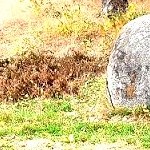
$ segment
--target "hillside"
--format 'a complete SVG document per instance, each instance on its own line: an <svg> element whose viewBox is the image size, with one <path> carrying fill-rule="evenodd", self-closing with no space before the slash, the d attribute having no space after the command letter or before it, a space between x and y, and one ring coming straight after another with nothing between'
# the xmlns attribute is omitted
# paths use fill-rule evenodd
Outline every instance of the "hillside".
<svg viewBox="0 0 150 150"><path fill-rule="evenodd" d="M101 15L101 4L99 0L78 0L74 1L70 0L51 0L48 4L48 1L30 1L25 0L21 2L12 0L8 5L7 1L1 1L0 18L1 18L0 31L0 102L0 149L29 149L28 144L35 149L33 143L44 143L35 140L46 139L46 146L42 145L46 149L74 149L72 150L97 149L135 149L139 150L150 149L150 130L149 120L150 113L148 108L140 107L133 110L125 109L114 109L109 102L106 89L106 69L113 45L120 31L124 24L137 17L150 12L150 5L149 0L130 0L127 13L110 19Z"/></svg>

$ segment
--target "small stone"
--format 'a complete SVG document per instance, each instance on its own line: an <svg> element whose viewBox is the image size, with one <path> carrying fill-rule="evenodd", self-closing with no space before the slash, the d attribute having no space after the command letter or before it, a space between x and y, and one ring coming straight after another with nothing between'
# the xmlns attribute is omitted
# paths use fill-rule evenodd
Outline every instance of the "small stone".
<svg viewBox="0 0 150 150"><path fill-rule="evenodd" d="M110 122L114 122L112 123L116 122L116 123L122 120L121 116L118 115L111 117L112 118L108 121Z"/></svg>
<svg viewBox="0 0 150 150"><path fill-rule="evenodd" d="M63 146L61 142L56 142L52 148L54 150L64 150Z"/></svg>
<svg viewBox="0 0 150 150"><path fill-rule="evenodd" d="M69 140L70 142L74 142L75 141L74 136L75 135L71 134L69 136Z"/></svg>
<svg viewBox="0 0 150 150"><path fill-rule="evenodd" d="M94 116L90 117L89 118L89 122L99 122L99 119Z"/></svg>
<svg viewBox="0 0 150 150"><path fill-rule="evenodd" d="M16 142L13 144L15 149L17 150L21 150L23 148L26 150L34 150L32 149L39 150L44 150L42 149L47 150L48 150L47 144L48 145L50 141L47 139L31 139L33 140L29 140L18 142L16 144Z"/></svg>
<svg viewBox="0 0 150 150"><path fill-rule="evenodd" d="M124 116L122 119L123 122L129 122L131 120L128 116Z"/></svg>
<svg viewBox="0 0 150 150"><path fill-rule="evenodd" d="M125 13L128 6L128 0L102 0L102 12L103 14L109 16L107 17L112 16L116 14Z"/></svg>

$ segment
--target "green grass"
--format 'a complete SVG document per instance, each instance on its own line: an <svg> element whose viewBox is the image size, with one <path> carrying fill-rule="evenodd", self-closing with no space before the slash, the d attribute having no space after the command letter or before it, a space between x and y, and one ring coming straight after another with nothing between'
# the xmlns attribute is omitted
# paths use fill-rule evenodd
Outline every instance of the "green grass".
<svg viewBox="0 0 150 150"><path fill-rule="evenodd" d="M49 138L55 141L61 141L65 143L71 142L70 135L74 136L74 142L85 142L87 141L91 143L110 142L115 142L119 140L125 141L130 144L133 144L140 147L150 149L150 125L149 120L150 114L149 110L143 107L140 107L133 110L125 109L119 109L113 110L110 104L107 100L105 76L100 77L95 77L86 81L84 85L80 88L80 92L78 96L64 96L63 98L47 99L42 100L39 98L31 100L23 101L13 104L0 103L0 149L11 149L11 140L4 140L13 135L19 137L19 140L27 139L37 137ZM56 6L59 4L53 4L49 6L49 14L47 15L44 11L46 6L39 7L35 6L35 11L38 15L42 15L44 12L44 16L37 18L36 25L29 25L27 32L23 37L17 37L17 41L13 42L14 46L10 48L9 55L13 56L17 53L20 54L25 51L38 51L42 49L44 45L49 45L46 47L51 47L55 50L65 49L68 45L71 48L75 49L79 47L79 51L84 52L90 55L94 51L99 57L104 59L104 62L107 62L107 56L109 55L112 44L124 24L141 15L146 13L145 11L137 9L135 4L130 4L129 9L126 14L121 17L117 17L113 20L106 18L97 18L96 14L99 10L99 6L95 5L94 8L91 1L91 6L86 6L87 0L86 3L81 4L75 3L69 4L62 7ZM57 44L57 38L59 41L59 37L65 41L60 44ZM116 121L112 121L114 116L118 119ZM127 121L123 121L123 117L127 117ZM60 13L56 18L56 13L60 11ZM66 39L69 39L66 46ZM4 39L5 43L8 39ZM149 4L148 0L147 0L147 4Z"/></svg>
<svg viewBox="0 0 150 150"><path fill-rule="evenodd" d="M122 140L135 145L140 144L144 148L150 148L150 125L148 121L140 122L137 121L133 122L122 122L124 121L113 122L109 121L111 117L107 120L103 119L96 122L90 122L88 119L89 116L87 110L86 104L90 107L98 103L97 99L101 97L104 93L104 88L102 83L105 82L104 78L96 78L87 81L81 89L81 94L77 97L65 97L62 99L47 99L43 100L37 99L20 102L13 104L6 104L2 103L0 106L0 138L13 135L26 139L36 137L41 137L50 138L56 141L61 141L66 143L70 142L69 139L69 135L73 135L75 142L83 142L87 141L92 143L107 142L115 142L119 140ZM125 110L124 112L122 109L122 113L118 112L112 113L112 116L116 116L118 115L125 116L134 115L129 111ZM86 94L84 99L88 100L84 103L83 101L82 93ZM100 94L95 97L93 95L95 91ZM99 112L100 106L97 112L97 116L100 116ZM136 114L141 113L141 108L140 111L136 110Z"/></svg>

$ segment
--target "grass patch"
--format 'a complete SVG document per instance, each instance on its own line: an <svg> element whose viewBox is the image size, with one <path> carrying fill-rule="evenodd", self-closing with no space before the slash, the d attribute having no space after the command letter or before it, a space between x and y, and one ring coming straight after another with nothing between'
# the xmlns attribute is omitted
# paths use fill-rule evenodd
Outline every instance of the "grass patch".
<svg viewBox="0 0 150 150"><path fill-rule="evenodd" d="M32 1L34 6L34 10L36 14L35 20L31 20L30 24L26 24L21 21L19 26L17 21L13 27L18 29L18 25L24 32L23 36L16 34L12 34L12 26L9 30L3 31L4 37L1 42L3 45L7 41L11 42L9 49L5 51L8 52L10 57L19 54L25 53L26 54L34 52L40 56L40 61L33 55L26 56L26 61L24 70L22 61L17 62L16 65L12 64L12 69L7 66L11 60L17 61L13 58L0 62L1 67L7 67L4 71L8 70L7 74L8 79L1 74L0 77L4 77L2 83L6 82L8 84L3 88L4 98L0 94L1 102L4 99L12 101L13 97L16 102L19 98L23 99L31 93L32 100L17 102L13 104L0 103L0 139L4 138L8 136L15 135L25 139L36 137L44 137L52 139L55 141L60 141L68 143L75 142L88 142L92 143L107 142L114 142L119 140L123 140L130 144L139 145L143 148L150 148L150 126L149 122L150 114L149 109L144 107L139 107L134 110L124 109L119 109L113 110L107 98L106 85L106 78L104 75L100 77L101 73L105 72L112 45L123 25L131 20L148 12L148 9L140 8L136 4L130 3L129 8L126 14L110 19L96 16L100 8L94 1L90 2L84 1L63 3L55 1L48 3L45 1ZM17 66L20 66L20 71L13 82L10 76L19 71ZM9 148L9 142L2 143L2 145L0 140L0 148ZM51 97L50 92L54 98L41 99L36 97L40 96ZM46 58L50 52L52 59L52 66L50 63L50 57ZM86 80L78 92L79 83L83 83ZM89 71L94 77L90 79L88 75ZM22 75L26 76L19 81L18 80ZM148 0L142 3L149 5ZM3 52L5 59L8 53ZM69 92L70 96L62 95ZM39 76L41 76L41 82L39 83ZM51 83L55 76L55 82ZM76 56L72 54L82 54ZM33 78L30 79L32 72ZM40 67L34 67L39 64ZM50 87L45 86L48 83ZM5 90L9 88L10 92ZM30 61L33 65L29 65ZM24 83L20 84L22 80ZM23 91L26 89L30 91ZM60 91L62 94L58 95ZM44 55L41 55L42 51ZM26 88L24 87L26 83ZM77 95L72 95L76 93Z"/></svg>
<svg viewBox="0 0 150 150"><path fill-rule="evenodd" d="M102 78L92 79L86 82L84 86L80 89L85 95L86 93L85 100L87 99L89 101L83 102L83 98L80 94L80 97L76 97L75 101L74 97L65 97L62 99L47 99L43 100L37 99L26 101L19 102L15 104L6 104L2 103L0 109L0 137L15 135L23 138L42 137L50 138L56 141L61 141L66 143L70 143L70 135L73 135L74 142L85 142L87 141L92 143L109 142L115 142L119 140L125 141L129 144L139 145L145 148L150 148L150 144L149 140L150 136L150 125L147 121L143 122L134 121L128 122L121 121L115 122L110 121L112 117L119 115L123 116L128 116L132 117L134 115L133 112L128 113L127 109L124 113L117 112L107 119L102 118L98 122L88 120L89 115L87 115L85 104L88 104L90 107L94 105L94 100L97 104L97 99L104 94L102 93L95 98L92 94L95 91L99 92L103 89L102 82L105 82L104 77ZM100 116L99 112L97 110L97 116ZM77 99L79 105L75 104ZM88 89L84 87L88 85ZM80 110L76 108L80 106ZM139 114L142 113L140 109ZM135 111L137 114L138 110ZM88 92L90 93L88 96ZM103 106L103 108L107 105ZM81 112L85 111L85 113Z"/></svg>
<svg viewBox="0 0 150 150"><path fill-rule="evenodd" d="M0 123L1 130L0 135L1 137L5 136L9 136L13 134L26 138L37 137L44 137L53 139L55 141L61 141L66 143L70 142L69 136L73 135L75 142L83 142L87 141L92 143L107 142L115 142L119 140L123 140L130 144L139 145L145 148L149 148L149 133L150 127L148 121L141 122L137 121L123 122L125 121L112 122L110 118L118 115L122 117L129 117L138 116L145 113L139 108L133 111L120 109L115 111L111 111L111 107L106 103L107 99L106 95L104 94L106 89L105 84L105 75L100 78L90 79L81 87L80 91L80 95L77 97L71 96L65 97L62 99L49 99L41 100L37 99L33 100L19 102L13 105L11 104L1 104L0 115L1 116ZM93 116L94 113L96 118L97 117L102 115L103 112L103 117L98 121L90 121L89 118ZM109 109L110 107L110 111L104 111ZM150 113L146 112L147 116ZM90 110L92 106L92 111Z"/></svg>

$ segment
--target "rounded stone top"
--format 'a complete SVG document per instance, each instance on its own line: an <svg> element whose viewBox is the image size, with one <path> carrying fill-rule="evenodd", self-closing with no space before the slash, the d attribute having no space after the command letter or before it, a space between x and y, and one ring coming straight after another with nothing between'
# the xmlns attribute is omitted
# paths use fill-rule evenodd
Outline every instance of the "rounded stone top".
<svg viewBox="0 0 150 150"><path fill-rule="evenodd" d="M119 36L116 41L114 45L112 53L109 59L109 63L107 69L108 90L109 92L110 98L114 106L116 105L123 106L131 107L143 104L150 105L150 14L146 15L144 15L133 20L126 24L122 29Z"/></svg>

